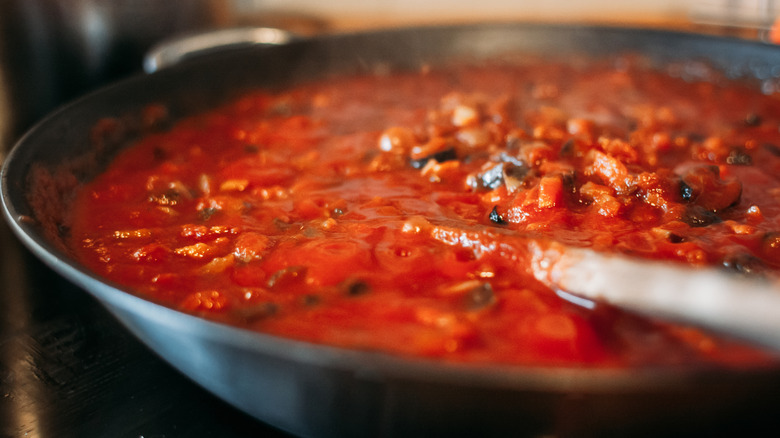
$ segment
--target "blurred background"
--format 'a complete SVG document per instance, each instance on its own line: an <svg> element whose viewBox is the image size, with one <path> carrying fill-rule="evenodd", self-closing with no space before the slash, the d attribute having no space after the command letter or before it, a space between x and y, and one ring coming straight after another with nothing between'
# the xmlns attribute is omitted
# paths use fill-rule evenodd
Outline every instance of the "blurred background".
<svg viewBox="0 0 780 438"><path fill-rule="evenodd" d="M4 0L0 5L0 149L5 151L22 131L57 105L104 83L140 70L142 55L153 43L172 35L199 30L250 25L278 26L302 34L352 30L380 27L451 23L470 21L497 21L518 20L557 21L679 28L745 34L750 37L768 30L776 14L773 0L635 0L630 2L617 0L561 0L550 2L523 0L484 0L477 2L466 0L345 0L323 2L314 0Z"/></svg>

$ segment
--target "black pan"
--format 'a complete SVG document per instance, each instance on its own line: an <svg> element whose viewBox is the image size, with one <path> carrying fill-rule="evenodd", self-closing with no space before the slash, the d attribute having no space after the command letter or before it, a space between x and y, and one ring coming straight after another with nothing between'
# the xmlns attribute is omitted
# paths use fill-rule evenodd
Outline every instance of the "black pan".
<svg viewBox="0 0 780 438"><path fill-rule="evenodd" d="M74 261L58 239L58 217L37 217L28 202L29 172L33 163L52 169L65 164L81 180L89 179L120 149L146 131L139 116L148 104L164 104L174 120L201 111L255 87L278 88L326 75L373 71L378 68L416 68L457 58L485 58L512 52L536 54L601 56L636 51L656 63L686 62L692 69L702 61L726 72L730 77L751 77L770 85L780 80L780 49L768 44L652 30L526 24L508 24L395 30L297 40L281 46L248 48L213 54L149 75L132 78L90 95L50 115L22 138L6 159L2 171L2 198L5 215L18 237L54 270L95 296L140 339L181 372L225 400L262 421L302 436L373 436L452 435L461 436L612 435L669 435L728 431L749 432L776 422L774 409L780 401L780 369L734 371L682 367L629 370L602 370L459 365L307 344L225 326L144 301L99 278ZM119 129L96 131L92 128L108 116L119 122ZM70 194L61 193L63 203Z"/></svg>

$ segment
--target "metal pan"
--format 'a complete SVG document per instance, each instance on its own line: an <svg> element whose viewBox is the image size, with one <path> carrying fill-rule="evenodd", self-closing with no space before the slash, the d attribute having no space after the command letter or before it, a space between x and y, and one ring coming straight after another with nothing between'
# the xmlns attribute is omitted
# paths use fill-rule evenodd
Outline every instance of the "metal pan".
<svg viewBox="0 0 780 438"><path fill-rule="evenodd" d="M52 268L93 295L150 348L190 378L238 408L269 424L301 436L465 436L609 435L613 434L664 435L721 432L730 426L743 433L776 421L773 409L780 400L780 368L737 371L686 367L618 370L472 366L396 357L380 353L339 349L288 340L214 323L142 300L95 276L72 258L57 235L62 225L54 207L52 217L36 217L27 195L30 188L29 174L33 165L52 169L63 167L82 181L91 178L116 152L143 133L143 108L155 103L167 107L173 120L201 111L256 87L277 88L332 74L373 71L378 68L416 68L457 58L486 58L512 52L538 54L602 56L626 51L639 52L655 62L704 61L724 70L730 76L748 76L771 82L780 77L780 48L753 42L650 30L528 24L505 24L394 30L297 40L281 46L238 49L198 58L148 76L135 77L85 97L50 115L24 136L8 156L2 169L2 198L5 216L20 239ZM53 191L55 207L65 206L69 195L64 186ZM113 130L94 130L106 117L118 121Z"/></svg>

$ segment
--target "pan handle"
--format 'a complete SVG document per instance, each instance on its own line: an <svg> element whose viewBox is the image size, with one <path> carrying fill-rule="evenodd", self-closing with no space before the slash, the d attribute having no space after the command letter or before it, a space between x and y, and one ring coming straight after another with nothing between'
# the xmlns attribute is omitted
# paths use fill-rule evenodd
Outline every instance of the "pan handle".
<svg viewBox="0 0 780 438"><path fill-rule="evenodd" d="M152 47L145 55L143 63L145 73L152 73L172 66L195 57L218 51L247 47L260 44L265 45L279 45L288 43L298 38L295 34L281 29L268 27L243 27L237 28L222 29L177 37L165 40Z"/></svg>

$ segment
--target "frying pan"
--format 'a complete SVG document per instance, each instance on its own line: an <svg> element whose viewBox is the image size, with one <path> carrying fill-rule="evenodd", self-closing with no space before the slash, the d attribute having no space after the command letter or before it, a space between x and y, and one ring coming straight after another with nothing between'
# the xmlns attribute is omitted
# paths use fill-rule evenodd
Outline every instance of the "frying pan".
<svg viewBox="0 0 780 438"><path fill-rule="evenodd" d="M211 322L146 301L91 273L73 259L57 233L63 226L57 214L37 218L28 198L31 168L62 169L83 181L95 175L116 152L147 131L141 121L145 106L164 104L172 121L210 108L253 88L282 88L327 75L374 71L388 68L414 68L460 58L479 59L510 53L563 56L588 54L595 57L624 52L640 53L658 65L679 61L694 69L702 61L724 71L729 77L750 77L769 85L780 78L780 49L762 43L652 30L536 24L491 24L392 30L329 36L293 41L281 46L244 48L200 57L150 75L134 77L89 95L53 113L25 135L7 157L2 169L2 198L5 216L20 239L50 267L94 296L150 348L199 385L260 420L299 436L465 436L614 435L669 435L729 431L776 423L773 410L780 400L780 368L733 370L682 366L624 370L468 365L398 357L378 352L348 350L289 340ZM61 186L53 204L66 207L70 192ZM118 122L112 131L94 131L106 117Z"/></svg>

